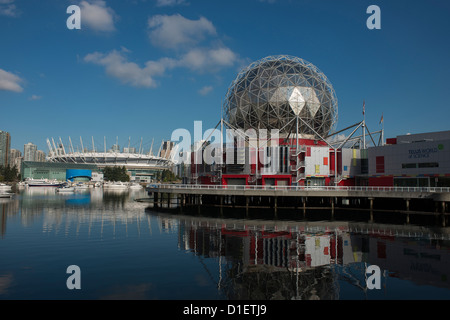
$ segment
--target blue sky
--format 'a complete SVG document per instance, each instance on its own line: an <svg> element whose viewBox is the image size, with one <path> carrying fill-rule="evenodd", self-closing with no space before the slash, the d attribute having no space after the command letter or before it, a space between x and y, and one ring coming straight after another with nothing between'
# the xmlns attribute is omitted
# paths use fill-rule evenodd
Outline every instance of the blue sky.
<svg viewBox="0 0 450 320"><path fill-rule="evenodd" d="M103 149L104 136L108 147L118 139L121 146L127 146L130 138L132 146L139 148L141 140L144 148L148 151L153 138L156 151L162 139L170 139L173 130L184 127L192 132L194 121L202 120L204 130L214 127L220 119L222 101L230 84L240 69L254 61L270 55L285 54L297 56L314 64L327 76L335 89L338 100L338 130L362 120L362 102L366 102L366 120L370 131L380 130L380 117L383 112L386 138L401 134L449 130L450 109L448 104L450 57L450 2L439 0L416 1L394 0L315 1L311 0L114 0L109 1L91 0L0 0L0 130L11 132L12 147L22 151L25 143L32 142L47 153L46 138L62 139L67 144L69 135L74 145L80 145L80 135L85 146L91 147L93 137L96 148ZM381 30L370 30L366 27L367 7L373 4L381 8ZM70 15L66 11L71 4L81 7L81 30L68 30L66 22Z"/></svg>

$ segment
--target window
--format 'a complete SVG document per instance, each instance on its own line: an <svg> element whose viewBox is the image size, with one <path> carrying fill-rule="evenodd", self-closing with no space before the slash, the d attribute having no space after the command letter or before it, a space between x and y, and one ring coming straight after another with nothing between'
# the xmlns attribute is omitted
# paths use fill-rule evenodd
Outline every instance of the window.
<svg viewBox="0 0 450 320"><path fill-rule="evenodd" d="M420 168L432 168L439 167L439 164L434 162L432 163L419 163L418 166Z"/></svg>
<svg viewBox="0 0 450 320"><path fill-rule="evenodd" d="M377 156L376 159L376 173L383 173L385 172L384 163L384 156Z"/></svg>
<svg viewBox="0 0 450 320"><path fill-rule="evenodd" d="M367 174L368 172L368 159L364 158L362 158L361 161L361 174Z"/></svg>
<svg viewBox="0 0 450 320"><path fill-rule="evenodd" d="M403 163L402 165L402 169L419 168L434 168L439 167L439 163L433 162L429 163Z"/></svg>

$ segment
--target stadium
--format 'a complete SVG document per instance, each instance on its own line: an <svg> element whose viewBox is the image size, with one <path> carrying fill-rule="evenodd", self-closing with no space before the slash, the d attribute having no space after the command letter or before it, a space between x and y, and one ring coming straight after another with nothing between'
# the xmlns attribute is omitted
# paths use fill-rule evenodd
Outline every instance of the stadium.
<svg viewBox="0 0 450 320"><path fill-rule="evenodd" d="M91 150L83 147L82 139L80 138L82 152L77 147L76 151L69 136L69 144L67 148L59 138L59 144L55 144L54 139L47 139L47 145L49 150L47 161L51 163L87 165L95 165L100 171L107 167L120 167L124 166L127 170L131 180L135 182L152 182L158 172L171 168L171 154L173 143L163 141L157 155L153 155L152 146L148 152L144 152L141 146L137 152L135 147L122 148L122 151L117 143L107 150L105 141L104 152L97 151L93 142Z"/></svg>

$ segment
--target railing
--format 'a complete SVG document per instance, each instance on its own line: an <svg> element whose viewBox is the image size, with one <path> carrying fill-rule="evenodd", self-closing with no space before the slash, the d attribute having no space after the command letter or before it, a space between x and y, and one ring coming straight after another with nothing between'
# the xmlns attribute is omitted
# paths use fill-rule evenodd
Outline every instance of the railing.
<svg viewBox="0 0 450 320"><path fill-rule="evenodd" d="M299 162L297 166L293 165L289 166L291 167L291 171L297 171L303 167L305 167L305 163L306 162L303 161Z"/></svg>
<svg viewBox="0 0 450 320"><path fill-rule="evenodd" d="M436 193L450 192L450 187L399 187L377 186L280 186L258 185L207 185L185 184L155 184L147 186L147 189L191 189L214 190L263 190L308 191L370 191L393 192L413 192Z"/></svg>

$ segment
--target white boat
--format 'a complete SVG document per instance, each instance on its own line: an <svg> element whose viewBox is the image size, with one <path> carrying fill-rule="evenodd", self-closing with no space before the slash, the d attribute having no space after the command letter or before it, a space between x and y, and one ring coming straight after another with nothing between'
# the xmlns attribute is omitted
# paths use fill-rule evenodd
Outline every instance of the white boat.
<svg viewBox="0 0 450 320"><path fill-rule="evenodd" d="M27 179L29 180L25 180L25 184L29 187L57 187L61 186L62 183L56 180L40 179Z"/></svg>
<svg viewBox="0 0 450 320"><path fill-rule="evenodd" d="M12 186L7 185L3 183L0 183L0 193L3 192L10 191L12 188Z"/></svg>
<svg viewBox="0 0 450 320"><path fill-rule="evenodd" d="M89 185L88 185L84 183L78 183L74 185L75 190L81 191L79 190L85 190L89 189Z"/></svg>
<svg viewBox="0 0 450 320"><path fill-rule="evenodd" d="M56 190L56 192L64 193L67 192L74 192L75 190L75 188L70 186L61 186L63 187L58 187Z"/></svg>
<svg viewBox="0 0 450 320"><path fill-rule="evenodd" d="M16 186L18 189L22 189L26 188L27 185L26 184L24 181L20 181L22 182L18 182L16 185Z"/></svg>
<svg viewBox="0 0 450 320"><path fill-rule="evenodd" d="M103 187L104 189L113 190L111 189L118 190L125 190L129 188L128 184L123 182L119 182L121 181L117 182L104 182Z"/></svg>
<svg viewBox="0 0 450 320"><path fill-rule="evenodd" d="M13 193L1 192L0 193L0 198L9 198L13 197L14 194Z"/></svg>
<svg viewBox="0 0 450 320"><path fill-rule="evenodd" d="M128 187L132 190L139 190L143 188L142 185L141 185L138 183L133 183Z"/></svg>

